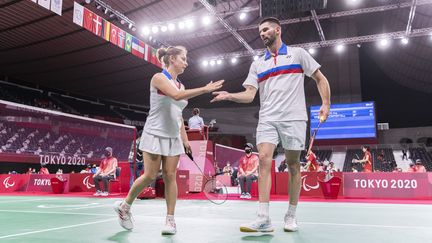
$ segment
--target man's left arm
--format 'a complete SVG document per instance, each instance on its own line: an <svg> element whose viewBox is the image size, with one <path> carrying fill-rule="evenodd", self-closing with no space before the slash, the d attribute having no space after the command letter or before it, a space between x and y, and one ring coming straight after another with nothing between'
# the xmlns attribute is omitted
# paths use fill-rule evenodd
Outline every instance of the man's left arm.
<svg viewBox="0 0 432 243"><path fill-rule="evenodd" d="M320 109L319 118L323 120L324 121L328 118L330 110L330 106L331 102L330 99L331 93L329 83L327 79L321 72L318 68L311 76L315 81L317 85L322 101L322 105Z"/></svg>

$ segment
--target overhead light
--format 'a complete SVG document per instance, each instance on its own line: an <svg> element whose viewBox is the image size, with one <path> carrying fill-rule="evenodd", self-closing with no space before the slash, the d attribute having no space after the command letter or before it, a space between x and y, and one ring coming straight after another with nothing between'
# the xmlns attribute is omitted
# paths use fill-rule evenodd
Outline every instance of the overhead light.
<svg viewBox="0 0 432 243"><path fill-rule="evenodd" d="M403 38L402 37L401 42L403 45L407 45L409 42L408 38Z"/></svg>
<svg viewBox="0 0 432 243"><path fill-rule="evenodd" d="M175 25L173 23L169 23L171 24L168 24L168 29L171 31L175 30Z"/></svg>
<svg viewBox="0 0 432 243"><path fill-rule="evenodd" d="M209 62L210 66L214 66L215 65L215 61L213 60L212 60Z"/></svg>
<svg viewBox="0 0 432 243"><path fill-rule="evenodd" d="M107 14L108 14L109 10L110 9L106 8L105 9L104 13Z"/></svg>
<svg viewBox="0 0 432 243"><path fill-rule="evenodd" d="M335 47L336 51L336 52L340 53L341 52L345 49L345 46L341 44L339 44Z"/></svg>
<svg viewBox="0 0 432 243"><path fill-rule="evenodd" d="M256 54L253 58L254 61L258 60L258 58L259 58Z"/></svg>
<svg viewBox="0 0 432 243"><path fill-rule="evenodd" d="M362 0L347 0L348 5L355 6L353 5L358 5L361 1Z"/></svg>
<svg viewBox="0 0 432 243"><path fill-rule="evenodd" d="M243 20L247 17L247 13L243 12L241 12L239 16L240 21L241 20Z"/></svg>
<svg viewBox="0 0 432 243"><path fill-rule="evenodd" d="M121 19L120 22L123 26L126 22L124 19Z"/></svg>
<svg viewBox="0 0 432 243"><path fill-rule="evenodd" d="M232 57L234 58L231 58L231 63L235 64L236 62L237 64L238 59L236 57Z"/></svg>
<svg viewBox="0 0 432 243"><path fill-rule="evenodd" d="M207 66L209 65L209 62L206 60L205 59L202 63L202 65L206 67Z"/></svg>
<svg viewBox="0 0 432 243"><path fill-rule="evenodd" d="M188 20L185 22L185 26L189 29L190 29L194 26L194 22L192 20Z"/></svg>
<svg viewBox="0 0 432 243"><path fill-rule="evenodd" d="M158 26L153 26L151 30L152 30L152 34L153 32L154 34L158 32L159 30Z"/></svg>
<svg viewBox="0 0 432 243"><path fill-rule="evenodd" d="M317 51L313 48L309 48L308 51L311 55L315 54L316 52Z"/></svg>
<svg viewBox="0 0 432 243"><path fill-rule="evenodd" d="M90 4L92 0L85 0L86 5L87 4Z"/></svg>
<svg viewBox="0 0 432 243"><path fill-rule="evenodd" d="M128 26L130 30L133 26L133 24L131 23L129 23L129 26Z"/></svg>
<svg viewBox="0 0 432 243"><path fill-rule="evenodd" d="M164 25L164 26L161 27L161 31L164 32L166 32L168 28L168 27Z"/></svg>
<svg viewBox="0 0 432 243"><path fill-rule="evenodd" d="M131 30L134 31L136 31L137 30L135 26L133 26Z"/></svg>
<svg viewBox="0 0 432 243"><path fill-rule="evenodd" d="M206 26L210 24L211 22L210 16L204 16L202 19L202 20L203 25L207 25Z"/></svg>
<svg viewBox="0 0 432 243"><path fill-rule="evenodd" d="M96 8L99 10L102 6L101 5L97 5Z"/></svg>
<svg viewBox="0 0 432 243"><path fill-rule="evenodd" d="M222 64L222 60L220 59L219 58L216 62L216 64L221 65Z"/></svg>
<svg viewBox="0 0 432 243"><path fill-rule="evenodd" d="M180 29L184 29L185 27L185 23L182 21L178 23L178 28Z"/></svg>
<svg viewBox="0 0 432 243"><path fill-rule="evenodd" d="M150 30L149 27L143 27L142 30L142 34L145 35L149 35L150 34Z"/></svg>
<svg viewBox="0 0 432 243"><path fill-rule="evenodd" d="M112 13L108 16L111 18L115 17L115 15L116 14Z"/></svg>
<svg viewBox="0 0 432 243"><path fill-rule="evenodd" d="M388 39L382 39L378 41L378 46L381 48L387 48L390 44L390 40Z"/></svg>

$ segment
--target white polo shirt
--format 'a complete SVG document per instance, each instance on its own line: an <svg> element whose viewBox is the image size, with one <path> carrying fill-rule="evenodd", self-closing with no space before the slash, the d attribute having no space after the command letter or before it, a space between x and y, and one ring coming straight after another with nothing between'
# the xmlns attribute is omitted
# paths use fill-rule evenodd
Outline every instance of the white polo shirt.
<svg viewBox="0 0 432 243"><path fill-rule="evenodd" d="M307 121L306 103L304 89L304 75L310 76L321 67L311 56L309 53L302 48L294 47L288 47L283 43L276 56L274 56L267 50L265 54L251 64L250 70L247 78L243 84L244 87L251 85L259 90L260 98L259 122L272 121L295 121L293 120Z"/></svg>

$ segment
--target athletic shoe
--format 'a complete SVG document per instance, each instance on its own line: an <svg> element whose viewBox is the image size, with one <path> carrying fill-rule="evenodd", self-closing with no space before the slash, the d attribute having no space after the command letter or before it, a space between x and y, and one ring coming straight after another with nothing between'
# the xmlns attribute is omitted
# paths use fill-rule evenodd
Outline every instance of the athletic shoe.
<svg viewBox="0 0 432 243"><path fill-rule="evenodd" d="M127 211L122 209L121 207L122 201L116 201L114 204L114 211L118 214L119 218L119 223L124 229L128 230L132 230L134 226L133 223L133 219L130 210Z"/></svg>
<svg viewBox="0 0 432 243"><path fill-rule="evenodd" d="M247 199L251 199L252 198L250 193L246 193L244 198Z"/></svg>
<svg viewBox="0 0 432 243"><path fill-rule="evenodd" d="M298 231L298 226L297 221L295 216L289 216L287 213L284 218L285 225L284 226L284 231L287 232L293 232Z"/></svg>
<svg viewBox="0 0 432 243"><path fill-rule="evenodd" d="M102 194L102 192L98 190L99 191L95 191L97 192L92 195L94 196L101 196Z"/></svg>
<svg viewBox="0 0 432 243"><path fill-rule="evenodd" d="M240 198L243 199L245 198L246 194L245 193L241 193Z"/></svg>
<svg viewBox="0 0 432 243"><path fill-rule="evenodd" d="M176 229L176 224L174 218L166 218L166 222L164 228L163 226L162 232L161 230L162 235L172 235L176 234L177 230Z"/></svg>
<svg viewBox="0 0 432 243"><path fill-rule="evenodd" d="M240 226L240 231L243 232L273 232L274 230L273 226L272 226L270 218L268 216L264 216L258 215L257 219L254 221Z"/></svg>
<svg viewBox="0 0 432 243"><path fill-rule="evenodd" d="M109 193L105 191L106 192L102 192L101 195L101 196L105 197L109 195Z"/></svg>

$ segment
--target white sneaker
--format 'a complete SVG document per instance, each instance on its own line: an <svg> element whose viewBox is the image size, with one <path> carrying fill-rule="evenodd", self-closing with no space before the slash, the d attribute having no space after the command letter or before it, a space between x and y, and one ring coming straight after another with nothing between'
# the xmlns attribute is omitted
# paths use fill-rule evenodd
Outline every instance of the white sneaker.
<svg viewBox="0 0 432 243"><path fill-rule="evenodd" d="M95 191L97 192L92 195L94 196L101 196L102 194L102 192L98 190L99 191Z"/></svg>
<svg viewBox="0 0 432 243"><path fill-rule="evenodd" d="M246 195L245 193L242 193L240 196L241 199L244 199Z"/></svg>
<svg viewBox="0 0 432 243"><path fill-rule="evenodd" d="M251 199L252 198L250 193L246 193L244 198L247 199Z"/></svg>
<svg viewBox="0 0 432 243"><path fill-rule="evenodd" d="M101 196L105 197L109 195L109 193L105 191L106 192L102 192L101 195Z"/></svg>
<svg viewBox="0 0 432 243"><path fill-rule="evenodd" d="M240 226L240 231L243 232L273 232L274 230L273 226L272 226L270 218L268 216L264 216L258 215L257 219L254 221Z"/></svg>
<svg viewBox="0 0 432 243"><path fill-rule="evenodd" d="M118 214L119 218L119 223L124 229L128 230L132 230L134 226L133 224L133 220L132 215L130 211L126 211L121 208L122 201L116 201L114 204L114 209L117 214Z"/></svg>
<svg viewBox="0 0 432 243"><path fill-rule="evenodd" d="M163 236L164 235L172 235L176 234L177 230L176 229L176 224L174 218L166 218L166 222L164 227L163 227L161 232Z"/></svg>
<svg viewBox="0 0 432 243"><path fill-rule="evenodd" d="M288 214L286 214L284 218L285 223L284 227L284 231L287 232L294 232L298 231L298 226L297 221L295 216L288 216Z"/></svg>

